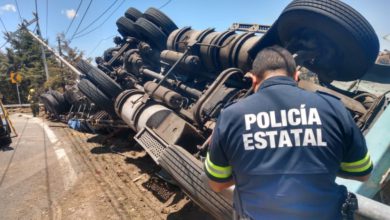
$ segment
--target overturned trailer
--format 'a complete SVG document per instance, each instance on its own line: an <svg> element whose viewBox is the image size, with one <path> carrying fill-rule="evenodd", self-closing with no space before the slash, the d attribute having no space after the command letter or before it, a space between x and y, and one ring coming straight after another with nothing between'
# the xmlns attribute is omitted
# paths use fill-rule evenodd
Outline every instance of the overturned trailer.
<svg viewBox="0 0 390 220"><path fill-rule="evenodd" d="M171 174L184 191L201 207L219 219L232 219L232 204L231 193L219 194L212 192L202 181L202 163L208 148L208 142L217 119L224 106L252 94L251 83L245 76L257 52L268 46L279 45L286 48L293 54L298 65L316 73L319 83L300 79L298 84L301 88L311 91L324 91L338 97L350 112L359 128L367 135L373 129L378 129L375 124L382 124L390 117L385 94L378 95L358 90L342 89L335 86L333 81L358 81L372 68L379 51L379 41L373 29L363 16L349 6L340 1L316 0L294 0L286 7L272 26L234 24L228 31L218 32L211 28L199 31L188 27L178 28L173 21L159 10L150 8L143 13L134 8L129 8L123 17L119 18L116 23L121 37L113 38L116 46L105 51L102 57L96 57L97 68L82 60L77 66L83 75L78 85L79 90L101 109L107 112L110 116L109 120L121 120L138 133L133 137L161 167ZM390 166L386 157L390 140L386 139L380 146L369 146L370 150L374 147L380 147L380 152L374 151L374 163L381 163L380 168L375 170L369 184L376 186L368 189L361 185L353 190L371 198L378 190L380 177ZM359 215L379 219L389 213L387 206L365 199ZM373 210L381 209L379 216L374 216Z"/></svg>

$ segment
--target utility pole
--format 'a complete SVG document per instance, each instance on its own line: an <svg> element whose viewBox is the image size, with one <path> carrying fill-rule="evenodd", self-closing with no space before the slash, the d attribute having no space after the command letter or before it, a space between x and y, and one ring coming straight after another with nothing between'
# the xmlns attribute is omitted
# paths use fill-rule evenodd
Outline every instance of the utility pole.
<svg viewBox="0 0 390 220"><path fill-rule="evenodd" d="M45 47L50 52L61 61L71 70L75 73L80 76L81 76L85 75L81 72L71 64L67 61L61 56L53 49L43 41L40 37L35 35L34 33L29 30L26 29L29 34L39 43Z"/></svg>
<svg viewBox="0 0 390 220"><path fill-rule="evenodd" d="M46 56L44 47L41 43L40 46L42 53L42 59L43 63L46 76L46 81L50 80L49 79L49 73L47 64L46 60ZM37 23L37 33L40 38L43 39L41 33L39 22L38 14L37 13L33 13L34 17L35 16Z"/></svg>
<svg viewBox="0 0 390 220"><path fill-rule="evenodd" d="M21 108L21 101L19 89L19 83L16 83L16 87L18 99L18 101Z"/></svg>
<svg viewBox="0 0 390 220"><path fill-rule="evenodd" d="M60 61L61 75L62 79L61 85L63 88L65 92L65 74L63 68L63 63L60 59ZM58 51L60 56L62 57L61 41L59 34L57 37L58 47Z"/></svg>

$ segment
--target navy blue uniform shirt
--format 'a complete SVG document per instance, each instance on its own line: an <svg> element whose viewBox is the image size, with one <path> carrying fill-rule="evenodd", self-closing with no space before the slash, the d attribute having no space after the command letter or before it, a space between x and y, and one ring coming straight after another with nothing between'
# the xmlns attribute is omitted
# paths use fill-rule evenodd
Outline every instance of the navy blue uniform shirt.
<svg viewBox="0 0 390 220"><path fill-rule="evenodd" d="M234 196L234 207L241 217L253 219L341 219L341 206L344 201L347 192L345 187L336 184L335 179L337 174L360 176L370 173L372 169L372 163L368 153L364 137L349 113L338 99L328 94L309 92L299 88L291 77L271 77L264 81L256 93L236 103L229 106L221 113L214 131L205 163L205 172L210 179L219 182L225 182L233 178L236 184Z"/></svg>

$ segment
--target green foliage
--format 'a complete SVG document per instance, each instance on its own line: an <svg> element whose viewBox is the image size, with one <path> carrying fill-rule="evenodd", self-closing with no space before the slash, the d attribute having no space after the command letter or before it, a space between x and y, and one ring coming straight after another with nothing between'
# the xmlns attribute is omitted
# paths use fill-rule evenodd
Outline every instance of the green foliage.
<svg viewBox="0 0 390 220"><path fill-rule="evenodd" d="M9 48L6 48L5 53L0 51L0 91L4 96L4 102L8 104L18 103L16 88L16 84L12 84L9 77L11 71L16 72L22 75L23 79L19 86L19 90L21 95L21 99L22 103L26 103L29 89L34 88L39 94L49 89L62 91L66 84L74 84L75 80L77 76L64 65L61 66L59 60L56 59L54 55L46 51L46 55L49 73L49 79L47 82L42 59L41 46L25 31L19 31L6 36L10 43ZM64 57L74 65L84 55L76 48L71 48L68 43L64 40L63 34L58 36L61 41L61 48L64 53ZM55 47L57 47L57 41L55 41Z"/></svg>

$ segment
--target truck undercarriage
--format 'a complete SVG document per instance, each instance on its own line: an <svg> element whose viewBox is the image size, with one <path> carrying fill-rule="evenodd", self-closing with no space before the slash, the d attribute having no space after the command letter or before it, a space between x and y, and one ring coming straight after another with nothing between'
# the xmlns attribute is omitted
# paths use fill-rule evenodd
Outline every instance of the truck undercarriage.
<svg viewBox="0 0 390 220"><path fill-rule="evenodd" d="M105 51L103 57L96 57L96 67L85 61L80 61L77 66L82 75L77 86L79 91L67 91L66 97L61 99L61 94L43 94L41 99L49 111L55 114L66 114L70 112L88 112L77 116L84 118L99 110L105 111L94 116L93 120L110 122L119 126L128 126L137 133L134 138L160 166L172 176L183 190L201 207L219 219L232 219L231 195L218 194L211 191L202 180L203 167L202 163L208 148L209 140L219 114L226 105L252 94L251 83L246 74L251 68L252 61L257 53L263 48L274 45L279 45L289 50L294 56L300 71L311 74L315 80L307 80L307 74L302 74L298 84L300 88L310 91L323 91L339 98L350 112L359 128L366 134L373 126L387 105L386 93L380 95L358 90L340 89L334 85L334 81L357 81L372 68L379 51L378 39L371 25L356 11L341 1L327 1L295 0L287 6L272 26L258 25L234 24L228 31L218 32L211 28L204 30L194 30L190 27L178 28L173 21L159 10L150 8L143 13L134 8L129 8L125 15L117 20L116 24L121 37L113 38L116 46ZM75 117L74 113L67 117Z"/></svg>

